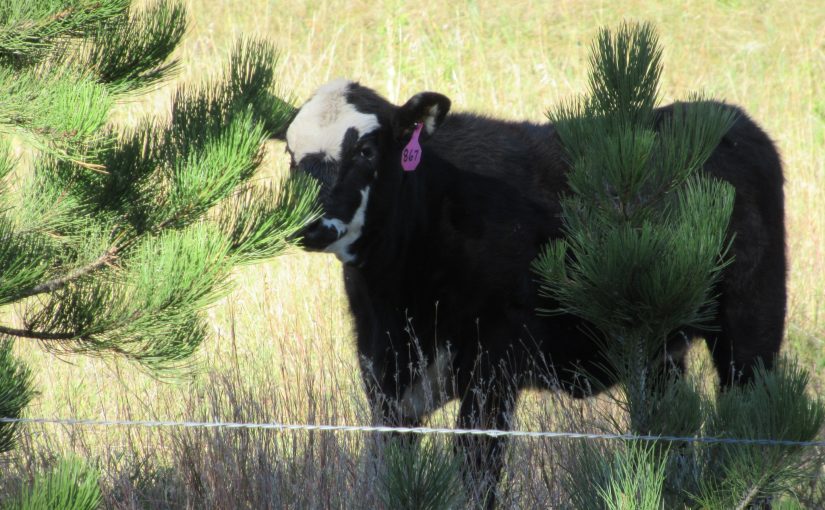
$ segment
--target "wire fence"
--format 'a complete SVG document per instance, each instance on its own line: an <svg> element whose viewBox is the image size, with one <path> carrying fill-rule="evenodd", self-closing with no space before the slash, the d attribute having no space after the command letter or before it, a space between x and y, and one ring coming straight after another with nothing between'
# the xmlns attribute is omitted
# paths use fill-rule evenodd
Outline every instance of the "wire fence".
<svg viewBox="0 0 825 510"><path fill-rule="evenodd" d="M283 432L294 431L319 431L353 433L409 434L423 435L434 434L440 435L506 437L540 439L621 440L625 441L702 443L707 444L733 444L757 446L815 447L825 447L825 441L801 441L761 438L738 438L695 436L645 435L598 433L585 433L561 431L534 431L416 427L364 426L313 424L259 423L218 421L208 422L186 421L130 420L107 420L60 418L0 418L0 423L15 424L44 424L73 426L108 427L183 428L268 430Z"/></svg>

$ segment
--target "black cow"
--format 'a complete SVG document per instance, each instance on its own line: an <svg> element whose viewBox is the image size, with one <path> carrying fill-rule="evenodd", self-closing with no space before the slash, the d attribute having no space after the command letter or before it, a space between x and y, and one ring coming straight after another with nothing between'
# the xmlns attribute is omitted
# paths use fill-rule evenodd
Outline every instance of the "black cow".
<svg viewBox="0 0 825 510"><path fill-rule="evenodd" d="M293 165L319 179L324 217L303 231L305 249L332 252L343 262L346 290L356 326L357 344L368 394L380 413L379 420L414 426L448 398L461 399L458 426L508 428L517 393L524 387L542 385L575 391L574 368L598 377L599 350L574 316L539 317L536 308L553 306L540 299L530 265L546 242L561 235L559 195L566 191L566 159L552 125L504 121L466 113L449 114L450 99L431 91L417 94L399 108L358 83L340 80L325 85L300 109L284 134ZM704 167L707 172L732 184L737 191L730 230L736 233L732 248L735 262L726 269L719 290L719 317L708 331L687 333L707 339L723 385L750 378L757 357L770 366L781 345L786 299L782 175L779 157L769 137L738 108L736 121ZM536 362L552 365L556 379L530 377ZM500 456L487 452L494 457L479 457L496 477L500 469ZM679 366L684 340L669 347ZM672 106L658 110L659 117L667 115ZM501 443L493 442L493 452L500 451ZM420 149L410 139L420 137Z"/></svg>

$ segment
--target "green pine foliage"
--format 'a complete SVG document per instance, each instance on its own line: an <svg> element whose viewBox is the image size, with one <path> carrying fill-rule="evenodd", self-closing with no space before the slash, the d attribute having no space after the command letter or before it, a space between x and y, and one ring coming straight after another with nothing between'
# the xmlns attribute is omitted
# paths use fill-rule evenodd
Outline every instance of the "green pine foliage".
<svg viewBox="0 0 825 510"><path fill-rule="evenodd" d="M313 207L314 196L301 191L315 187L312 179L305 176L298 175L282 183L278 188L247 188L229 198L229 204L221 210L217 217L221 230L229 235L230 243L229 249L238 263L250 263L275 256L284 250L301 225L292 220L292 211L310 211Z"/></svg>
<svg viewBox="0 0 825 510"><path fill-rule="evenodd" d="M180 3L162 0L140 12L130 10L130 0L38 0L30 2L15 0L0 5L0 94L4 99L0 114L0 132L25 137L25 142L62 160L94 162L98 153L92 149L104 147L103 141L112 141L113 134L102 129L116 100L125 94L161 82L177 68L177 61L167 61L186 30L185 10Z"/></svg>
<svg viewBox="0 0 825 510"><path fill-rule="evenodd" d="M417 441L401 438L388 443L384 451L386 467L382 475L380 496L387 508L394 508L406 510L446 510L464 507L464 487L461 476L461 458L456 455L448 445L435 441Z"/></svg>
<svg viewBox="0 0 825 510"><path fill-rule="evenodd" d="M712 310L710 289L724 266L725 231L733 206L733 191L729 186L696 173L732 123L731 114L716 103L695 101L675 106L673 115L665 119L660 132L656 131L654 113L660 69L660 54L652 27L645 25L637 29L625 24L615 35L603 30L593 48L590 97L563 106L551 114L572 166L567 178L571 193L562 200L566 239L550 244L533 266L541 278L541 293L560 302L562 311L581 316L612 337L653 336L659 339L679 326L701 324Z"/></svg>
<svg viewBox="0 0 825 510"><path fill-rule="evenodd" d="M716 403L706 427L708 435L727 437L758 439L768 438L793 441L808 441L815 438L825 423L825 402L806 393L811 375L798 364L788 359L781 359L773 370L768 371L761 367L756 370L754 380L745 387L732 389L722 394ZM799 446L749 446L722 444L713 444L697 450L700 477L696 484L695 500L703 507L745 509L770 496L785 493L792 493L797 485L811 478L821 466L821 460L810 456Z"/></svg>
<svg viewBox="0 0 825 510"><path fill-rule="evenodd" d="M38 476L30 486L25 488L18 499L3 507L6 510L42 510L49 509L72 510L95 510L100 507L103 498L99 483L100 472L77 458L67 458L59 461L50 472Z"/></svg>
<svg viewBox="0 0 825 510"><path fill-rule="evenodd" d="M9 340L0 341L0 417L13 418L19 418L23 410L35 395L32 387L30 370L12 355L12 345ZM13 448L15 440L16 425L9 423L0 423L0 454Z"/></svg>
<svg viewBox="0 0 825 510"><path fill-rule="evenodd" d="M592 49L590 95L550 113L572 165L568 177L570 193L561 200L566 238L549 244L533 265L540 278L540 293L559 303L559 310L540 310L545 313L562 312L575 314L593 324L608 356L605 370L623 383L625 401L634 431L647 434L651 429L652 392L663 383L660 372L649 369L667 337L680 327L702 325L716 311L712 290L728 261L725 257L727 246L726 230L733 207L733 188L697 172L733 122L732 114L719 103L695 99L674 106L672 115L657 120L654 109L657 100L661 53L653 27L624 25L614 34L603 29Z"/></svg>
<svg viewBox="0 0 825 510"><path fill-rule="evenodd" d="M0 339L4 348L0 379L0 415L18 417L30 398L27 371L10 361L10 342L37 342L55 352L126 358L161 375L192 364L192 355L207 336L205 310L231 289L231 270L237 265L258 262L282 253L303 225L316 218L316 184L302 177L289 177L265 187L252 181L262 161L265 140L290 120L295 108L278 98L275 50L263 40L241 40L230 54L224 73L200 84L184 85L175 91L169 118L146 118L128 129L109 123L112 108L168 78L178 65L169 57L186 31L186 11L181 2L162 0L136 11L127 0L13 0L0 6L0 303Z"/></svg>
<svg viewBox="0 0 825 510"><path fill-rule="evenodd" d="M4 135L13 134L24 138L24 142L59 158L70 160L81 160L85 157L92 158L94 154L87 154L95 143L104 141L105 133L101 131L105 124L114 99L108 90L91 76L83 73L78 69L66 68L56 69L34 68L20 69L0 66L0 94L3 98L0 114L0 133Z"/></svg>
<svg viewBox="0 0 825 510"><path fill-rule="evenodd" d="M568 180L570 191L561 201L566 238L550 243L534 263L542 296L552 299L559 306L539 313L572 313L590 322L593 335L607 353L602 368L619 382L619 391L610 394L629 419L607 417L615 432L685 436L705 435L742 438L812 440L823 426L824 403L807 395L808 372L785 359L772 371L759 370L752 384L721 393L716 401L693 382L662 370L662 350L666 340L681 327L707 324L716 311L713 289L726 265L734 262L727 256L730 239L725 235L733 207L734 189L698 171L735 120L724 105L695 96L683 103L676 103L668 115L657 115L658 81L661 74L661 52L651 25L623 25L614 32L603 29L592 48L590 94L550 112L571 164ZM809 473L811 455L795 447L716 445L675 442L644 447L631 443L608 448L584 444L574 449L577 462L564 483L575 508L752 508L790 490Z"/></svg>
<svg viewBox="0 0 825 510"><path fill-rule="evenodd" d="M0 4L0 62L5 67L20 67L32 65L50 56L55 49L71 38L82 38L111 23L116 23L128 8L132 0L34 0L30 1L10 0Z"/></svg>
<svg viewBox="0 0 825 510"><path fill-rule="evenodd" d="M665 466L660 462L661 456L654 445L642 443L630 443L625 448L620 448L583 442L575 450L574 469L567 472L564 482L568 489L573 508L593 510L663 510L662 498L665 478Z"/></svg>
<svg viewBox="0 0 825 510"><path fill-rule="evenodd" d="M175 60L169 60L169 56L179 43L186 31L186 12L182 4L159 2L139 12L128 11L108 24L97 28L73 57L77 66L92 71L98 82L107 84L108 88L118 94L130 92L157 84L176 70L179 63Z"/></svg>

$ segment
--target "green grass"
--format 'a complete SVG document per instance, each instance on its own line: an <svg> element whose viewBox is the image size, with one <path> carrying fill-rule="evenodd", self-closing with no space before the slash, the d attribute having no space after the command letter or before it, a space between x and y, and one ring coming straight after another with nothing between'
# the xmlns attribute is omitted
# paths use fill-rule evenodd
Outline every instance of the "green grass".
<svg viewBox="0 0 825 510"><path fill-rule="evenodd" d="M662 102L684 98L694 90L743 106L778 144L785 166L788 240L790 262L786 350L797 354L815 375L815 385L825 387L825 185L825 13L819 0L626 2L580 1L540 2L382 2L320 0L309 2L188 0L192 26L177 54L183 64L179 78L139 100L122 105L112 121L129 124L147 115L167 115L172 88L179 82L198 82L217 72L237 37L255 34L269 38L281 52L281 85L301 103L316 87L337 76L357 79L397 103L422 90L436 90L452 98L454 110L469 110L506 118L541 121L550 107L585 90L588 46L600 26L626 20L652 21L658 29L664 51ZM184 419L216 410L203 402L214 374L229 374L261 407L272 406L262 417L287 421L355 421L367 424L350 326L338 262L334 257L293 252L270 262L237 271L233 294L209 311L213 335L199 354L199 369L174 381L158 380L131 365L72 356L59 359L43 352L35 342L17 341L16 352L32 366L39 395L27 411L29 416ZM78 451L127 451L132 441L151 445L154 431L79 430L32 426L28 452L40 445ZM530 395L520 403L521 423L551 425L564 422L550 416L536 420L557 397ZM284 171L283 145L272 141L262 181ZM450 405L433 421L450 425ZM318 411L333 400L337 411L326 415ZM226 402L223 417L232 417L232 405ZM707 354L698 351L692 358L702 360ZM262 393L264 385L276 395Z"/></svg>

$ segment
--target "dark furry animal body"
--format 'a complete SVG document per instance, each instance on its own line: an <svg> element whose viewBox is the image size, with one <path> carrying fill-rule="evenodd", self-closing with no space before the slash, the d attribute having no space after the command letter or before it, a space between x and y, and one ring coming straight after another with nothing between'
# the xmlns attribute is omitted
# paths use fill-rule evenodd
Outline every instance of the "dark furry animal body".
<svg viewBox="0 0 825 510"><path fill-rule="evenodd" d="M536 308L553 306L540 299L530 265L547 241L562 235L559 198L566 190L566 161L552 125L505 121L469 114L448 114L450 100L437 93L420 93L398 108L368 89L352 82L339 81L326 85L300 110L285 135L295 165L320 179L325 216L304 233L306 248L333 252L343 261L346 289L356 326L357 341L367 393L378 411L377 420L414 426L446 399L460 398L459 426L507 429L518 392L528 386L548 386L586 395L572 374L584 367L596 380L606 376L597 369L600 353L575 316L537 316ZM723 272L717 321L706 331L689 331L686 336L706 338L723 385L749 378L758 357L770 366L780 346L785 314L785 258L781 160L768 136L739 109L738 118L705 165L704 171L731 184L737 189L730 233L735 233L732 251L736 261ZM401 169L401 154L420 124L422 159L414 172ZM479 458L496 477L500 467L500 440L491 440ZM680 365L684 339L675 339L669 349ZM544 368L557 375L556 380L534 376ZM666 117L673 106L657 110Z"/></svg>

